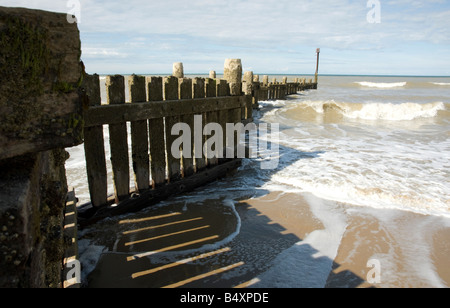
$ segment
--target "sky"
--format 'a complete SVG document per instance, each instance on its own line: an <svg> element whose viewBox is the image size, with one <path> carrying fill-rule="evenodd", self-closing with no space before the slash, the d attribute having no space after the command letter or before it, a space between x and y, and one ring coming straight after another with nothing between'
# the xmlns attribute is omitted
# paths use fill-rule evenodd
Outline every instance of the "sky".
<svg viewBox="0 0 450 308"><path fill-rule="evenodd" d="M212 69L222 74L225 58L241 58L244 71L252 71L256 74L313 74L316 66L316 48L321 48L319 74L325 74L450 76L450 0L237 0L33 0L0 0L0 6L23 7L73 14L77 16L82 44L82 59L88 73L109 74L171 74L173 62L183 62L185 74L207 74Z"/></svg>

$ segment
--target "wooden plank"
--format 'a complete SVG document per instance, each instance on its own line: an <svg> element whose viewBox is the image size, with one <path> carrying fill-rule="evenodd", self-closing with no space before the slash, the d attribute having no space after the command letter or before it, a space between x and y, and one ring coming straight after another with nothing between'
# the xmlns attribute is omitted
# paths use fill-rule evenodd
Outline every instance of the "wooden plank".
<svg viewBox="0 0 450 308"><path fill-rule="evenodd" d="M232 135L227 132L226 131L227 139L227 147L226 158L237 158L237 146L239 143L240 134L235 130L234 130ZM227 111L229 112L228 116L229 118L228 122L231 123L235 124L237 123L241 123L241 116L242 110L241 108L238 108Z"/></svg>
<svg viewBox="0 0 450 308"><path fill-rule="evenodd" d="M116 203L128 197L129 193L130 178L129 171L129 163L127 135L127 127L126 122L115 124L110 124L109 127L110 140L111 156ZM113 76L107 76L106 81L107 103L110 104L125 104L125 96L124 77L120 75L115 75Z"/></svg>
<svg viewBox="0 0 450 308"><path fill-rule="evenodd" d="M205 80L206 79L197 77L192 80L192 88L193 98L205 98Z"/></svg>
<svg viewBox="0 0 450 308"><path fill-rule="evenodd" d="M91 203L96 207L104 206L107 202L107 174L105 154L104 143L103 128L102 124L97 126L88 127L84 129L84 143L86 167ZM82 85L86 92L90 106L101 106L101 101L99 75L90 75L86 74Z"/></svg>
<svg viewBox="0 0 450 308"><path fill-rule="evenodd" d="M187 113L196 114L227 109L234 109L241 106L239 100L242 96L229 96L227 97L213 97L206 99L192 99L180 101L160 101L149 103L139 103L116 105L104 105L89 108L85 113L85 127L107 124L114 124L121 123L125 121L135 121L147 119L154 119L169 116L180 116Z"/></svg>
<svg viewBox="0 0 450 308"><path fill-rule="evenodd" d="M222 144L223 146L222 150L217 153L219 160L225 158L226 156L227 139L226 136L226 124L228 121L228 116L229 110L225 109L223 109L218 111L218 115L217 122L221 125L223 132ZM230 89L227 80L222 79L218 79L216 80L217 84L217 96L220 97L225 96L229 96L230 94Z"/></svg>
<svg viewBox="0 0 450 308"><path fill-rule="evenodd" d="M217 95L217 84L216 79L209 78L205 78L205 93L207 98L212 97L216 97ZM209 123L217 123L218 114L218 110L208 110L205 112L204 125L205 126ZM208 137L209 136L205 135L204 150L205 154L206 164L208 166L213 166L218 164L218 158L216 157L208 157L206 151L207 146L208 148Z"/></svg>
<svg viewBox="0 0 450 308"><path fill-rule="evenodd" d="M166 146L167 152L168 180L171 182L181 179L181 160L173 155L172 154L171 147L174 142L178 137L171 134L172 127L176 124L180 122L180 115L174 115L170 114L165 117ZM171 76L164 78L164 98L166 101L173 100L178 100L178 78ZM186 114L185 110L183 110L181 114Z"/></svg>
<svg viewBox="0 0 450 308"><path fill-rule="evenodd" d="M246 119L245 120L249 119L253 117L253 101L251 95L247 95L245 99L244 105L245 107L245 115L246 116L242 115L242 119Z"/></svg>
<svg viewBox="0 0 450 308"><path fill-rule="evenodd" d="M206 120L206 113L202 113L196 116L198 117L196 118L201 119L201 125L197 129L197 134L200 130L201 134L201 143L197 144L193 143L193 147L195 160L195 168L196 172L203 171L206 167L206 162L205 158L203 154L203 146L207 138L203 134L204 124ZM193 78L193 98L205 98L206 91L205 88L205 79L201 78ZM196 129L194 126L194 131ZM195 137L194 140L195 142Z"/></svg>
<svg viewBox="0 0 450 308"><path fill-rule="evenodd" d="M182 115L180 119L181 122L186 123L189 127L191 132L190 135L190 146L184 145L184 143L181 147L182 155L182 171L183 177L191 176L194 172L194 154L193 150L194 136L194 115L187 110L187 114ZM193 88L192 79L180 78L179 81L179 99L192 99L193 93Z"/></svg>
<svg viewBox="0 0 450 308"><path fill-rule="evenodd" d="M216 84L216 80L212 78L206 78L205 81L205 96L208 98L217 96Z"/></svg>
<svg viewBox="0 0 450 308"><path fill-rule="evenodd" d="M149 119L149 131L150 153L151 168L152 186L157 187L165 183L166 177L166 153L164 137L164 121L163 116L159 118ZM150 102L163 100L163 81L162 77L147 77L148 93L148 99Z"/></svg>
<svg viewBox="0 0 450 308"><path fill-rule="evenodd" d="M210 135L205 135L206 139L207 139L205 143L204 143L206 148L205 150L205 154L207 157L207 166L211 167L217 165L219 162L219 151L217 143L216 142L215 147L212 146L213 142L211 139L213 136L212 134ZM214 111L212 112L208 112L206 115L206 125L210 123L218 123L218 111ZM211 155L208 156L206 149L209 149L207 148L215 149L214 153L216 153L213 155L209 154ZM214 132L215 135L218 132Z"/></svg>
<svg viewBox="0 0 450 308"><path fill-rule="evenodd" d="M136 190L140 192L149 188L149 175L150 171L149 160L149 142L147 120L142 120L138 121L131 121L132 159L132 160L136 186ZM141 76L131 75L128 80L130 95L130 99L132 103L137 102L146 102L146 94L145 77Z"/></svg>

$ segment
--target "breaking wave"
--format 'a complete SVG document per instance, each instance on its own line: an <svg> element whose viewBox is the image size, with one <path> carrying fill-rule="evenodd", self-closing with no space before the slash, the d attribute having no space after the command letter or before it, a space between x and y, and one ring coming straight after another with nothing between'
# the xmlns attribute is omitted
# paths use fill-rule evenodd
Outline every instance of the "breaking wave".
<svg viewBox="0 0 450 308"><path fill-rule="evenodd" d="M308 102L302 102L300 106L302 108L310 107L318 113L337 112L347 118L355 119L374 120L385 120L398 121L413 120L419 118L431 118L437 116L439 111L447 110L443 102L438 102L422 104L418 103L403 103L399 104L387 103L350 103L330 101L310 101Z"/></svg>
<svg viewBox="0 0 450 308"><path fill-rule="evenodd" d="M354 82L357 84L364 87L375 88L385 89L394 88L403 87L407 85L407 82L403 82L385 83L381 83L364 81L362 82Z"/></svg>
<svg viewBox="0 0 450 308"><path fill-rule="evenodd" d="M432 82L432 84L440 86L450 86L450 83L435 82Z"/></svg>

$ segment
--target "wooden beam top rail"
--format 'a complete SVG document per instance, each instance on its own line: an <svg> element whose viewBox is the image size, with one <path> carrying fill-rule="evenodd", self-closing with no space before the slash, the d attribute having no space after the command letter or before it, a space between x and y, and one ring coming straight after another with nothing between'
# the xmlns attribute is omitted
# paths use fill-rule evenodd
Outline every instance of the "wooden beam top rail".
<svg viewBox="0 0 450 308"><path fill-rule="evenodd" d="M189 114L197 114L214 111L240 108L245 105L252 98L250 94L245 96L235 96L193 99L177 100L171 100L140 103L129 103L118 105L109 105L93 106L84 112L85 122L85 127L90 127L107 124L115 124L130 121L134 121L160 118L168 116L179 116Z"/></svg>

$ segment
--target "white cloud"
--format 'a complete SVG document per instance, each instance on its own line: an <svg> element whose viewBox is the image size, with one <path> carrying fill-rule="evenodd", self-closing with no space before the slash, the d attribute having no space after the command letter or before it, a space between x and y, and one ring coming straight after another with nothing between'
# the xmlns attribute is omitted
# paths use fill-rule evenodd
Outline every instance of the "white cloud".
<svg viewBox="0 0 450 308"><path fill-rule="evenodd" d="M119 52L119 51L113 48L103 48L85 47L87 48L83 48L83 57L111 57L119 57L124 58L128 56L128 54L126 53Z"/></svg>
<svg viewBox="0 0 450 308"><path fill-rule="evenodd" d="M382 49L387 53L412 43L429 44L431 49L435 44L449 50L450 6L447 0L381 0L382 24L369 24L366 19L368 11L366 1L340 0L226 0L166 0L162 1L126 0L81 0L81 22L79 26L83 42L83 54L92 64L93 58L114 59L130 57L136 60L151 59L160 62L164 61L188 59L194 61L197 56L204 60L231 54L247 56L252 67L260 67L255 60L268 61L263 65L274 65L276 57L285 57L285 62L280 67L291 65L293 70L306 68L306 64L299 64L298 57L314 55L315 47L321 47L324 52L357 51L351 55L362 60L371 52L375 53ZM21 6L66 12L68 0L0 0L5 6ZM417 53L416 57L421 57L422 62L425 55ZM414 50L405 49L409 54Z"/></svg>

